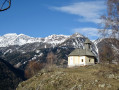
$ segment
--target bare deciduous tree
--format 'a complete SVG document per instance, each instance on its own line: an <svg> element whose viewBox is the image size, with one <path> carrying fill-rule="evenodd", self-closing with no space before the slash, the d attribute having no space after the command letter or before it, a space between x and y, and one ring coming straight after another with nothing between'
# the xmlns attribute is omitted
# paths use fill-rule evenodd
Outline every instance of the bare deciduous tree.
<svg viewBox="0 0 119 90"><path fill-rule="evenodd" d="M44 66L44 64L34 60L33 61L29 61L29 62L25 70L25 77L28 78L29 78L38 73Z"/></svg>
<svg viewBox="0 0 119 90"><path fill-rule="evenodd" d="M118 38L119 40L119 0L107 0L107 16L105 15L101 16L101 17L103 21L102 25L103 23L102 27L103 26L104 29L99 30L99 32L101 35L101 36L105 37Z"/></svg>
<svg viewBox="0 0 119 90"><path fill-rule="evenodd" d="M102 28L104 28L99 30L99 34L102 36L100 37L107 38L111 41L107 43L110 44L117 46L115 47L118 47L119 45L119 0L106 0L107 2L107 15L105 15L101 16L103 22L102 23ZM115 54L117 54L113 52L114 54L114 56L117 56ZM107 42L106 39L105 42ZM107 48L106 46L105 48ZM113 57L115 58L117 57ZM111 49L111 46L110 47Z"/></svg>
<svg viewBox="0 0 119 90"><path fill-rule="evenodd" d="M51 53L48 53L47 58L47 64L52 65L54 64L56 58L53 52L49 52Z"/></svg>
<svg viewBox="0 0 119 90"><path fill-rule="evenodd" d="M11 6L11 0L1 0L0 3L0 12L3 11L4 11L10 8Z"/></svg>
<svg viewBox="0 0 119 90"><path fill-rule="evenodd" d="M102 50L100 52L100 58L101 62L104 62L102 63L107 62L112 63L112 61L114 58L112 46L111 48L110 45L107 43L102 46Z"/></svg>

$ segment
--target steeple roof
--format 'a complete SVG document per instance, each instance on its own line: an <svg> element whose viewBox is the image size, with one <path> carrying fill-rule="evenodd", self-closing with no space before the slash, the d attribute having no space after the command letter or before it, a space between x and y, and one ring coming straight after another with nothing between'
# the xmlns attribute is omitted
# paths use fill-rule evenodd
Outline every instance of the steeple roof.
<svg viewBox="0 0 119 90"><path fill-rule="evenodd" d="M94 53L89 49L88 50L86 46L85 49L76 49L69 54L69 56L91 56L95 57ZM91 41L87 38L84 43L85 44L91 44Z"/></svg>
<svg viewBox="0 0 119 90"><path fill-rule="evenodd" d="M91 44L91 41L87 38L84 43L87 44Z"/></svg>

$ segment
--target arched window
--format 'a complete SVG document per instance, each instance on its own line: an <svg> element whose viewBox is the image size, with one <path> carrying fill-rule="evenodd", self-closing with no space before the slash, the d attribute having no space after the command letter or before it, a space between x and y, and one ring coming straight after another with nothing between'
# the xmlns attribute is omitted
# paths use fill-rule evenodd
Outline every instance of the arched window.
<svg viewBox="0 0 119 90"><path fill-rule="evenodd" d="M83 63L83 58L82 61Z"/></svg>
<svg viewBox="0 0 119 90"><path fill-rule="evenodd" d="M91 61L89 58L89 63Z"/></svg>

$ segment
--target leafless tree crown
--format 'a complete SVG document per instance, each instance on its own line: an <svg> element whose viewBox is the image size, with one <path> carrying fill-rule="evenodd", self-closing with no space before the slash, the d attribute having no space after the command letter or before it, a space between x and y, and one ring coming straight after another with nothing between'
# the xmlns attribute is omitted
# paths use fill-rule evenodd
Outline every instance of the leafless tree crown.
<svg viewBox="0 0 119 90"><path fill-rule="evenodd" d="M101 16L102 20L102 29L99 30L99 35L100 33L101 37L105 38L104 41L106 43L108 44L104 46L103 45L103 50L100 54L100 58L103 60L106 60L111 61L112 59L119 60L118 58L119 54L119 53L116 53L113 49L113 47L119 48L119 0L105 0L107 1L106 5L107 3L107 15L105 15ZM110 46L107 45L111 44L110 45Z"/></svg>
<svg viewBox="0 0 119 90"><path fill-rule="evenodd" d="M107 15L105 15L101 16L101 17L103 21L103 25L101 26L103 26L103 30L101 30L98 32L102 35L101 36L105 37L118 38L119 40L119 0L107 0Z"/></svg>

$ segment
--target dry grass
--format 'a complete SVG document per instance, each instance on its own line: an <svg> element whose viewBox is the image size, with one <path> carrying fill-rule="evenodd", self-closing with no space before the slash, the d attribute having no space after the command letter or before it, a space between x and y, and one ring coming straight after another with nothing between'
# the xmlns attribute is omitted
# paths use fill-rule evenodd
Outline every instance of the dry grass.
<svg viewBox="0 0 119 90"><path fill-rule="evenodd" d="M46 68L44 69L35 76L32 78L26 81L21 83L18 87L17 90L118 90L119 88L119 66L115 65L98 65L97 63L97 65L81 67L67 68L60 68L52 67L52 70L50 67L50 70L46 70L49 68Z"/></svg>

